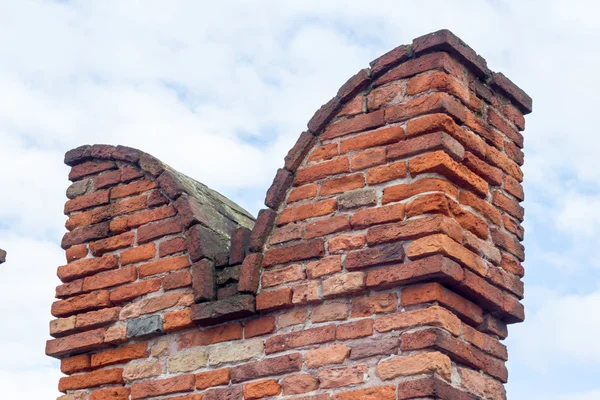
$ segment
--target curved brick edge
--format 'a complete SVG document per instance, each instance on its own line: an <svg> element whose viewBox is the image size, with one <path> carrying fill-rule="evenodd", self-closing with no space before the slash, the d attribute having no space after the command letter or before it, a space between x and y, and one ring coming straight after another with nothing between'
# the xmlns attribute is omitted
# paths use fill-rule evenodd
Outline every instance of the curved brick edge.
<svg viewBox="0 0 600 400"><path fill-rule="evenodd" d="M0 264L4 263L6 260L6 251L1 249L0 250Z"/></svg>
<svg viewBox="0 0 600 400"><path fill-rule="evenodd" d="M197 318L202 321L202 325L212 325L245 315L251 315L255 310L254 297L231 292L225 300L217 300L218 279L215 270L231 267L232 275L248 253L250 230L254 225L254 219L252 215L219 193L178 172L151 155L130 147L97 144L81 146L67 152L63 161L72 168L68 178L75 183L95 174L115 169L137 169L150 181L154 182L157 204L170 203L182 225L185 252L191 266L191 284L196 304L191 306L191 319ZM81 345L74 349L62 346L58 342L47 348L47 355L60 358L78 352L97 347L100 342L110 344L99 330L65 330L57 325L54 334L51 323L51 335L57 338L76 336ZM126 338L141 338L169 333L159 316L152 314L127 323ZM56 294L60 300L81 293L70 287L81 281L78 276L62 275L59 267L59 277L64 283ZM80 238L73 234L77 227L67 224L68 232L64 235L61 245L65 251L80 243ZM210 315L194 306L204 307L203 303L209 305ZM78 211L65 205L65 214ZM108 227L103 237L113 237L119 233L108 233ZM74 318L59 316L55 323ZM181 323L181 329L190 327L189 323ZM83 194L73 193L71 198L79 198ZM226 308L222 303L235 305ZM0 250L0 262L4 253ZM108 172L101 176L110 176ZM214 303L221 305L215 308Z"/></svg>
<svg viewBox="0 0 600 400"><path fill-rule="evenodd" d="M335 116L358 94L364 90L368 92L375 81L391 69L405 62L436 51L446 52L454 56L478 77L480 81L472 83L476 90L483 91L481 83L487 83L497 88L525 115L532 112L532 98L502 74L491 71L487 66L487 61L449 30L444 29L414 39L412 44L399 46L372 61L369 68L362 69L343 84L335 96L317 110L307 124L308 130L301 133L297 141L284 158L284 167L278 170L272 184L266 193L265 204L268 208L259 212L256 224L251 235L250 252L262 254L266 240L273 230L276 216L288 190L292 185L296 171L313 146ZM238 289L241 292L256 294L258 286L248 282L258 282L262 260L253 259L242 264L242 277ZM461 116L453 114L452 110L445 107L442 111L461 121ZM478 93L483 97L490 96L485 93ZM488 103L493 101L488 97Z"/></svg>

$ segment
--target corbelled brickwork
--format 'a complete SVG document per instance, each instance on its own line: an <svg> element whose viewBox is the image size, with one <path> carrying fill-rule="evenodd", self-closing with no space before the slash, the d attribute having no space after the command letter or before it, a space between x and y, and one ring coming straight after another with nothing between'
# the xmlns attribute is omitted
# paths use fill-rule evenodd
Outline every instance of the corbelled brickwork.
<svg viewBox="0 0 600 400"><path fill-rule="evenodd" d="M317 111L278 171L256 220L233 202L138 150L104 145L84 146L66 153L66 163L72 167L65 211L68 217L63 243L68 263L57 270L63 284L57 288L46 354L61 359L61 400L141 399L220 400L276 398L300 400L409 399L505 399L507 349L501 342L507 335L507 324L523 321L523 236L522 179L524 114L531 112L531 99L501 74L489 71L484 60L449 31L438 31L390 51L350 78L330 101Z"/></svg>

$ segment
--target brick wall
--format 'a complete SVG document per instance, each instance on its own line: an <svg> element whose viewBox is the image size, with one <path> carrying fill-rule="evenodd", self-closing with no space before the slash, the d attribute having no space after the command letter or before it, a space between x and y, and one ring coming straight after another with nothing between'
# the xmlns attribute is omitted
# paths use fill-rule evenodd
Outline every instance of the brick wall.
<svg viewBox="0 0 600 400"><path fill-rule="evenodd" d="M256 221L238 205L146 154L130 148L101 145L84 146L66 153L66 163L72 167L65 211L69 218L63 243L68 263L58 269L57 301L53 305L47 354L61 359L61 370L69 376L60 379L61 400L140 399L206 400L280 398L300 400L401 399L505 399L507 349L501 342L507 335L507 324L523 321L523 277L522 179L524 114L531 112L531 99L503 75L488 70L485 60L447 30L416 39L383 55L347 81L333 98L319 109L277 173Z"/></svg>

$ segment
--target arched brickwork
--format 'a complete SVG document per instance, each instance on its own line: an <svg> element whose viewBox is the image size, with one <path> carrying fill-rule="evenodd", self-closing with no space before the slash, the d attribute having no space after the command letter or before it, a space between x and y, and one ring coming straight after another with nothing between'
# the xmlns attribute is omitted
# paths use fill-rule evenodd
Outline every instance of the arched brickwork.
<svg viewBox="0 0 600 400"><path fill-rule="evenodd" d="M52 322L47 354L61 358L62 371L72 376L61 379L62 400L99 399L255 399L267 397L291 399L505 399L507 348L500 342L507 336L507 324L523 321L523 277L522 180L524 114L531 112L531 99L501 74L491 72L482 58L448 31L438 31L390 51L350 78L332 99L317 111L278 171L256 222L242 209L210 189L178 173L147 154L120 146L88 145L66 153L73 183L65 210L69 217L64 243L68 264L59 268L60 285L52 312L58 319Z"/></svg>

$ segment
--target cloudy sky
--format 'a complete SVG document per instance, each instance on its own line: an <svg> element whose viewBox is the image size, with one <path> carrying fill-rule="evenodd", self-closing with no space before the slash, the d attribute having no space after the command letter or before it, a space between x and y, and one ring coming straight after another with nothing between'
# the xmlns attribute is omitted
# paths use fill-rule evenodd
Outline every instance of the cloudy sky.
<svg viewBox="0 0 600 400"><path fill-rule="evenodd" d="M345 1L321 0L283 1L58 1L0 0L0 246L8 251L8 262L2 265L0 284L0 385L4 399L54 399L59 376L58 363L44 356L57 270L65 258L59 245L65 219L62 214L68 170L62 163L64 151L85 143L126 144L145 150L181 171L222 192L254 213L261 207L264 194L282 160L313 113L350 76L380 54L429 32L448 27L486 58L491 69L503 72L534 98L534 113L527 117L525 178L526 199L526 322L509 328L509 399L588 400L600 398L600 263L598 240L600 233L600 181L597 95L600 91L600 30L597 1L563 0Z"/></svg>

